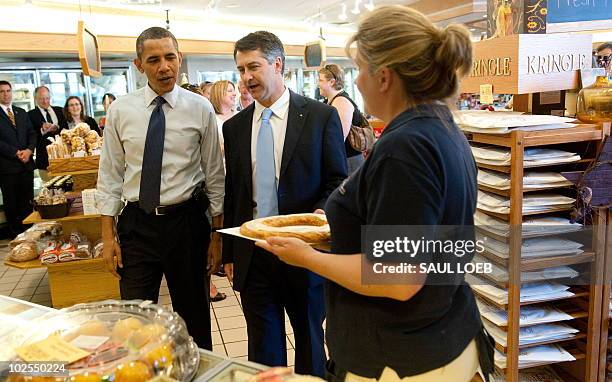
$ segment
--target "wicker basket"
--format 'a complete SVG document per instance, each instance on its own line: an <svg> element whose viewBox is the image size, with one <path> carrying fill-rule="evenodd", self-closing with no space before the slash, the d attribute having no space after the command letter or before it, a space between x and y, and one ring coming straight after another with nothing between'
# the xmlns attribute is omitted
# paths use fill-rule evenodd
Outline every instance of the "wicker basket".
<svg viewBox="0 0 612 382"><path fill-rule="evenodd" d="M99 166L99 154L94 156L89 156L73 158L55 159L50 159L49 161L48 172L52 174L55 173L66 173L78 171L93 170L97 170Z"/></svg>

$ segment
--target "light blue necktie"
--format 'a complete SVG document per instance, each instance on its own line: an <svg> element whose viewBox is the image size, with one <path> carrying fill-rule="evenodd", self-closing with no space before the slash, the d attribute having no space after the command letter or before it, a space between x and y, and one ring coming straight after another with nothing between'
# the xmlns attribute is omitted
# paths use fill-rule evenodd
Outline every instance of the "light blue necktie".
<svg viewBox="0 0 612 382"><path fill-rule="evenodd" d="M274 143L272 128L270 121L272 110L267 108L262 111L262 120L257 139L256 164L256 190L257 218L278 215L278 207L276 177L275 172Z"/></svg>

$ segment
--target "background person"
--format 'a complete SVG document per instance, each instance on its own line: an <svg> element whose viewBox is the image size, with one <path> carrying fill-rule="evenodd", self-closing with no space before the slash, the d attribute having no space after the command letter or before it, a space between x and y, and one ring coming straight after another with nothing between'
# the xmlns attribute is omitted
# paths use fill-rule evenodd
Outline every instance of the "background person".
<svg viewBox="0 0 612 382"><path fill-rule="evenodd" d="M211 93L210 93L213 83L209 81L205 81L200 84L200 87L201 95L210 100Z"/></svg>
<svg viewBox="0 0 612 382"><path fill-rule="evenodd" d="M250 93L242 80L239 80L238 85L238 87L240 95L236 109L237 113L238 112L244 109L250 105L254 100L251 94Z"/></svg>
<svg viewBox="0 0 612 382"><path fill-rule="evenodd" d="M215 111L217 122L217 126L219 130L219 136L222 150L223 152L223 138L222 127L225 121L226 121L235 115L234 108L236 104L236 93L234 84L230 81L222 80L214 83L211 88L211 92L210 100Z"/></svg>
<svg viewBox="0 0 612 382"><path fill-rule="evenodd" d="M331 254L318 252L301 240L288 238L271 238L265 243L256 243L290 265L306 268L328 279L326 337L330 360L328 370L328 381L343 381L352 374L360 378L379 378L385 367L391 367L405 382L469 382L479 367L479 355L484 374L492 373L493 349L484 331L473 293L461 273L430 276L419 273L402 275L399 283L382 285L373 280L371 285L362 282L361 232L364 224L368 230L383 225L412 226L460 226L473 228L477 194L476 166L465 136L458 128L446 103L457 96L459 79L470 72L472 61L472 49L469 31L455 24L441 29L432 24L424 15L410 8L396 5L377 8L363 19L347 46L356 45L355 62L360 72L355 82L363 97L366 110L387 123L386 128L363 165L340 187L328 199L325 209L331 230Z"/></svg>
<svg viewBox="0 0 612 382"><path fill-rule="evenodd" d="M318 87L322 96L326 99L328 104L336 108L338 111L342 125L342 129L345 145L349 174L353 173L365 160L363 153L354 149L350 144L347 138L352 125L359 126L361 125L362 116L357 106L344 89L344 73L341 67L335 64L330 64L319 70L318 76Z"/></svg>
<svg viewBox="0 0 612 382"><path fill-rule="evenodd" d="M28 115L24 109L12 105L12 85L6 81L0 81L0 189L2 193L3 204L12 239L26 229L22 222L32 211L31 202L33 198L33 173L35 166L32 156L36 146L36 135Z"/></svg>
<svg viewBox="0 0 612 382"><path fill-rule="evenodd" d="M48 159L48 154L46 148L51 142L48 138L53 137L68 127L62 108L58 106L50 106L51 95L47 86L38 86L34 92L36 107L28 112L29 117L37 136L37 142L35 160L35 164L39 171L39 175L43 181L47 181L51 178L48 176L47 169L49 164Z"/></svg>
<svg viewBox="0 0 612 382"><path fill-rule="evenodd" d="M100 130L103 134L103 130L106 123L106 113L108 112L108 108L113 101L117 99L116 98L113 94L109 93L105 93L102 98L102 101L105 115L100 118L100 120L98 124Z"/></svg>
<svg viewBox="0 0 612 382"><path fill-rule="evenodd" d="M88 116L84 114L84 109L83 104L81 100L78 96L71 96L67 98L64 107L64 115L67 121L69 129L73 129L78 123L86 123L89 125L90 129L95 131L101 136L101 131L96 122L93 118Z"/></svg>
<svg viewBox="0 0 612 382"><path fill-rule="evenodd" d="M213 228L218 229L222 226L224 176L222 159L213 109L209 102L198 95L177 86L176 82L182 57L175 37L164 28L152 27L142 32L137 39L135 66L148 78L147 86L118 99L109 108L96 197L102 220L103 255L107 269L120 279L121 299L139 299L157 301L162 277L166 278L174 310L184 319L190 334L200 348L212 350L208 287L206 276L207 263L214 269L220 265L220 234L212 232L205 214L207 210L211 214ZM115 216L119 221L115 228Z"/></svg>
<svg viewBox="0 0 612 382"><path fill-rule="evenodd" d="M320 211L328 196L347 176L346 161L339 118L334 108L291 92L284 84L283 75L285 60L283 44L273 33L261 31L249 34L236 42L234 50L235 62L242 78L256 102L223 124L226 167L226 194L224 204L225 227L234 227L252 219L276 215ZM311 272L284 264L271 254L253 246L252 241L225 236L223 247L223 261L226 273L233 282L233 288L241 292L241 300L247 324L249 360L271 366L287 365L284 308L287 312L295 334L295 371L302 374L323 375L325 358L322 323L324 319L323 280Z"/></svg>

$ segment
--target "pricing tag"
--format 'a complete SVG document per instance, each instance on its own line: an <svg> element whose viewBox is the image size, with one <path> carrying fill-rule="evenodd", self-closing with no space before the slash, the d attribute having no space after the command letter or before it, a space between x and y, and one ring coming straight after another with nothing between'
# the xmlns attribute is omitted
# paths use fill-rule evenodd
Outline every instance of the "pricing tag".
<svg viewBox="0 0 612 382"><path fill-rule="evenodd" d="M493 86L490 84L482 84L484 85L480 85L480 103L484 105L485 104L489 104L487 105L493 104Z"/></svg>
<svg viewBox="0 0 612 382"><path fill-rule="evenodd" d="M43 340L16 349L16 352L21 359L27 362L36 361L61 361L69 364L89 355L90 353L79 348L69 343L57 336L51 336Z"/></svg>

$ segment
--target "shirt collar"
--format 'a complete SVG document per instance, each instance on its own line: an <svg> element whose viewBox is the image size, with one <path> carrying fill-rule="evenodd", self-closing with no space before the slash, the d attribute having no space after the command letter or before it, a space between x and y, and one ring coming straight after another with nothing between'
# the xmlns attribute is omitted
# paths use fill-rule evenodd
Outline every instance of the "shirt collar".
<svg viewBox="0 0 612 382"><path fill-rule="evenodd" d="M432 117L445 120L454 123L452 116L447 105L441 102L435 101L434 102L425 104L420 104L413 107L409 108L394 118L387 126L384 130L383 133L394 130L398 127L403 125L409 121L414 119Z"/></svg>
<svg viewBox="0 0 612 382"><path fill-rule="evenodd" d="M45 109L41 107L38 104L37 107L43 114L44 115L45 110L49 110L50 113L51 106L47 109Z"/></svg>
<svg viewBox="0 0 612 382"><path fill-rule="evenodd" d="M11 108L9 109L13 110L13 114L14 112L12 105L12 104L7 105L1 104L0 103L0 108L1 106L3 110L6 114L9 108Z"/></svg>
<svg viewBox="0 0 612 382"><path fill-rule="evenodd" d="M179 91L176 83L173 90L169 92L162 95L162 96L172 109L175 107L178 96ZM147 84L145 88L145 98L146 106L150 106L159 95Z"/></svg>
<svg viewBox="0 0 612 382"><path fill-rule="evenodd" d="M269 107L272 111L274 115L280 118L284 117L289 106L290 96L289 90L286 86L283 93L276 102ZM260 121L263 110L267 108L261 104L256 100L253 102L255 103L254 120L256 121Z"/></svg>

